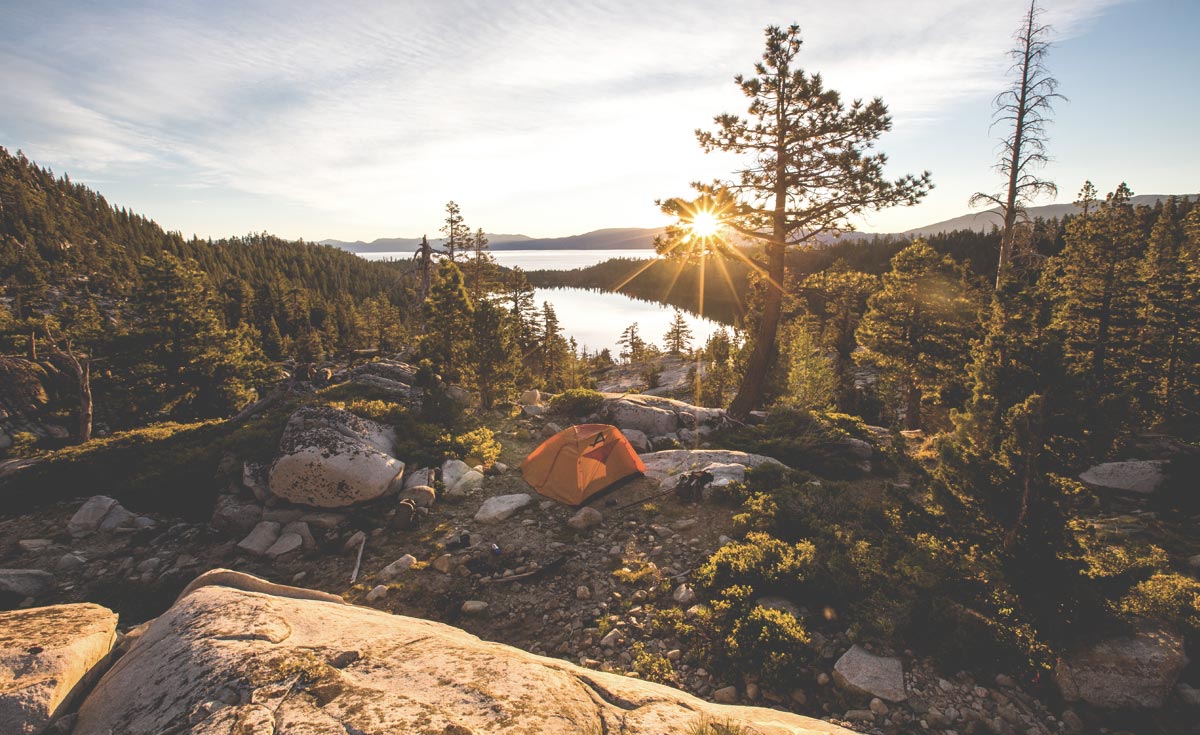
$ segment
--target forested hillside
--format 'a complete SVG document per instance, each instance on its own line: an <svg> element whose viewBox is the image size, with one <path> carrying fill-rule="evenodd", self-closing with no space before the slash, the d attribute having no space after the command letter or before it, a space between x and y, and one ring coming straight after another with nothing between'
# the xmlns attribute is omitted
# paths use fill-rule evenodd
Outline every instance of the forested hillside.
<svg viewBox="0 0 1200 735"><path fill-rule="evenodd" d="M126 425L154 417L191 418L224 414L248 400L273 375L268 362L287 359L310 363L335 352L367 348L395 349L403 338L414 297L404 263L372 263L335 248L285 240L264 234L218 240L188 239L124 208L112 207L100 194L0 148L0 270L4 299L0 314L0 351L35 356L69 350L91 357L100 394L122 400L97 402L108 424Z"/></svg>

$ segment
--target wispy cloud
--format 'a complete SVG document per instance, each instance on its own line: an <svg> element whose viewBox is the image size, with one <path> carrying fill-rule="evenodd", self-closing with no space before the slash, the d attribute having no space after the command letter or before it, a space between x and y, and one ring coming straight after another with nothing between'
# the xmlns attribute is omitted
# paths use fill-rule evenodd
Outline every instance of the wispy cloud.
<svg viewBox="0 0 1200 735"><path fill-rule="evenodd" d="M762 25L798 21L806 31L805 65L822 71L830 84L855 96L884 95L900 126L930 125L963 98L994 93L1004 71L1003 53L1025 1L921 0L900 4L887 0L835 4L812 2L624 2L459 0L439 3L143 2L101 5L45 2L8 8L0 32L0 144L21 143L38 160L97 178L152 176L184 186L243 192L311 212L331 229L298 233L281 212L270 228L288 234L356 236L408 233L430 225L446 198L463 201L473 219L496 230L563 232L595 225L643 221L654 197L675 194L689 180L722 172L719 163L698 153L690 132L720 112L744 107L730 78L750 67L760 52ZM1048 18L1065 36L1077 32L1112 1L1064 0L1052 4ZM213 235L226 234L219 216L212 214L208 224L180 223Z"/></svg>

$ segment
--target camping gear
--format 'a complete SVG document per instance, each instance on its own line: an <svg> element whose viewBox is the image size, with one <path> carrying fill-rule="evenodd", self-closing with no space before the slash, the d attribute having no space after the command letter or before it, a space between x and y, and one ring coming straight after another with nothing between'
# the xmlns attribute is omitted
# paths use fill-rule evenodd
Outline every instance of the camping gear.
<svg viewBox="0 0 1200 735"><path fill-rule="evenodd" d="M644 473L646 468L629 442L615 426L604 424L584 424L570 427L552 436L530 454L521 465L522 474L528 483L541 494L571 505L579 505L593 495L619 480L636 473Z"/></svg>

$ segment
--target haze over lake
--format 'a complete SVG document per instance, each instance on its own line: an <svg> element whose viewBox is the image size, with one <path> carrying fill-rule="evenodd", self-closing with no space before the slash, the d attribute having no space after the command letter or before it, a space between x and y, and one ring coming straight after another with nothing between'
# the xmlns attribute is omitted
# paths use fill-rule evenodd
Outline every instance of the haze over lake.
<svg viewBox="0 0 1200 735"><path fill-rule="evenodd" d="M620 294L571 288L539 289L535 296L538 306L547 301L554 307L565 333L590 351L607 347L616 355L619 350L617 341L626 327L637 321L642 339L660 346L673 316L673 309L656 303L637 300ZM585 267L613 258L651 258L654 252L644 249L623 250L499 250L491 253L500 265L507 267L520 267L526 270L567 270ZM719 323L683 312L693 334L692 346L702 345L713 332L720 328ZM412 252L360 253L367 260L407 259L412 257Z"/></svg>
<svg viewBox="0 0 1200 735"><path fill-rule="evenodd" d="M544 269L549 270L568 270L585 267L613 258L629 258L644 259L654 257L654 251L646 249L609 249L601 250L565 249L563 250L495 250L490 252L499 265L509 268L519 267L527 271ZM413 251L398 251L396 252L358 253L366 260L400 260L413 258Z"/></svg>

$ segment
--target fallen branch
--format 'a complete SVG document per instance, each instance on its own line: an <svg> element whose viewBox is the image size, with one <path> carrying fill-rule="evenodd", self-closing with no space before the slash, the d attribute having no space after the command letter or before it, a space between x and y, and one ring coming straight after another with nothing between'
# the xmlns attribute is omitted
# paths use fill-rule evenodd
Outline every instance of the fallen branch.
<svg viewBox="0 0 1200 735"><path fill-rule="evenodd" d="M356 583L360 568L366 541L366 536L364 535L360 543L360 546L357 555L357 559L349 582L352 584Z"/></svg>

